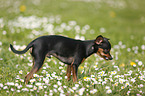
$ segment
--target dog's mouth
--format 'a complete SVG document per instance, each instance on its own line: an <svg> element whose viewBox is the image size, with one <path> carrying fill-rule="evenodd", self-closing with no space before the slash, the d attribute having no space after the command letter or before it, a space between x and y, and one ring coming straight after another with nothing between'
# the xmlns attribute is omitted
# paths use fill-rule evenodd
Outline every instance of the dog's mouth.
<svg viewBox="0 0 145 96"><path fill-rule="evenodd" d="M106 60L112 60L113 59L110 53L108 53L106 54L100 51L98 51L97 54Z"/></svg>
<svg viewBox="0 0 145 96"><path fill-rule="evenodd" d="M104 56L104 59L107 60L112 60L114 58L110 57Z"/></svg>

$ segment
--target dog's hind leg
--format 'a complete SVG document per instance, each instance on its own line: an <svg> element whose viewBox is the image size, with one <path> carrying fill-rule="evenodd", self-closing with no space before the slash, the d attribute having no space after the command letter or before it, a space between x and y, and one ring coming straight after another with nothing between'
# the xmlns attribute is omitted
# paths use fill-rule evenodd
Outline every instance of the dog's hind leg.
<svg viewBox="0 0 145 96"><path fill-rule="evenodd" d="M71 76L71 65L67 65L67 75L66 73L67 77L68 82L69 81Z"/></svg>
<svg viewBox="0 0 145 96"><path fill-rule="evenodd" d="M45 58L45 55L39 54L35 55L34 55L33 59L34 59L33 63L34 63L32 68L30 72L31 73L28 73L25 77L25 83L28 83L31 78L32 78L34 73L38 72L42 66Z"/></svg>

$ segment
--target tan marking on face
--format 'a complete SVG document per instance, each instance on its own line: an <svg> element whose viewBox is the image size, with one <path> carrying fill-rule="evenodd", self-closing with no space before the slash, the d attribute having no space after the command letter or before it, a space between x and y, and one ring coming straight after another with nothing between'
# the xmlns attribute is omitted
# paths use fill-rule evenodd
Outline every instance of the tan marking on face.
<svg viewBox="0 0 145 96"><path fill-rule="evenodd" d="M103 58L106 59L105 57L106 57L110 59L111 57L110 53L105 54L103 51L105 51L101 48L99 48L97 52L98 55Z"/></svg>

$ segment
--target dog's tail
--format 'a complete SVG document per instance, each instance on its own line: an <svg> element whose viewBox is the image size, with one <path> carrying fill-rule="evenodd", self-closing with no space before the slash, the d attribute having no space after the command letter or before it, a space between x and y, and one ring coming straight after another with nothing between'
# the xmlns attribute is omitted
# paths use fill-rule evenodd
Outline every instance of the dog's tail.
<svg viewBox="0 0 145 96"><path fill-rule="evenodd" d="M31 43L29 43L27 47L23 50L22 51L18 51L13 47L14 46L10 44L10 47L13 52L17 54L23 54L27 52L33 45L32 41Z"/></svg>

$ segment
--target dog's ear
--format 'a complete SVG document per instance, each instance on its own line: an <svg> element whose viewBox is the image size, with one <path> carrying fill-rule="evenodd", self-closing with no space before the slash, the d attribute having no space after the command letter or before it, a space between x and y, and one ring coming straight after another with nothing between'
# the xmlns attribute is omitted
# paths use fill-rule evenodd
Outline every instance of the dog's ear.
<svg viewBox="0 0 145 96"><path fill-rule="evenodd" d="M102 43L104 39L102 35L100 35L96 38L95 43L99 45L100 44Z"/></svg>

